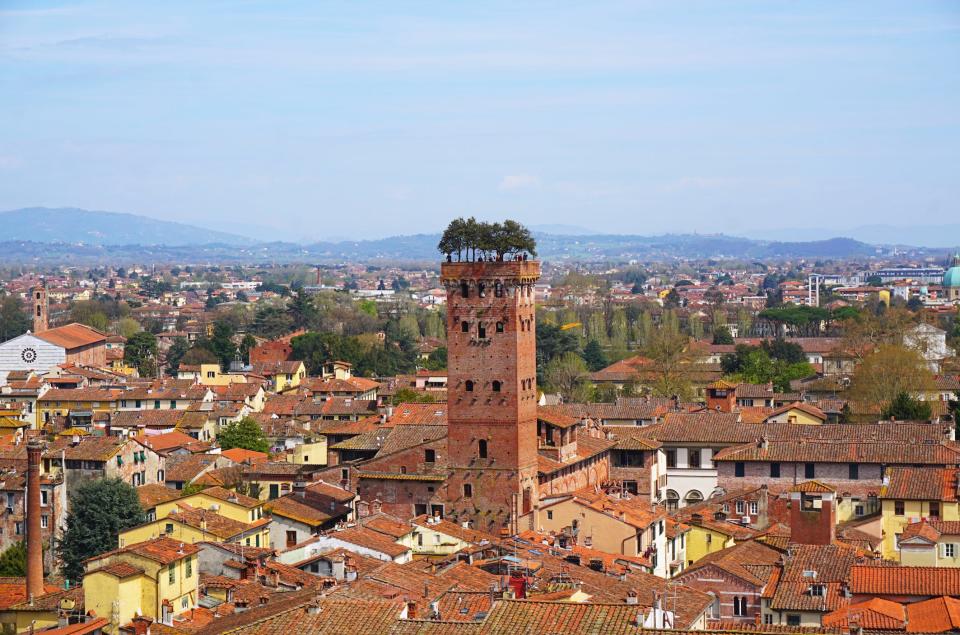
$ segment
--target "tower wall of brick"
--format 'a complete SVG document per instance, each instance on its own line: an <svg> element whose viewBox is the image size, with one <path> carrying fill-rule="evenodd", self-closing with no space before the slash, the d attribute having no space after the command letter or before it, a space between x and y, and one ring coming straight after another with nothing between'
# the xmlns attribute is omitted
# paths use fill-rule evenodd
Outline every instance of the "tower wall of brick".
<svg viewBox="0 0 960 635"><path fill-rule="evenodd" d="M536 416L537 411L535 314L534 285L540 274L539 263L531 261L445 263L442 267L442 280L447 292L448 384L448 453L451 475L447 489L447 510L456 519L474 521L478 528L515 527L517 516L529 511L537 501L537 449Z"/></svg>

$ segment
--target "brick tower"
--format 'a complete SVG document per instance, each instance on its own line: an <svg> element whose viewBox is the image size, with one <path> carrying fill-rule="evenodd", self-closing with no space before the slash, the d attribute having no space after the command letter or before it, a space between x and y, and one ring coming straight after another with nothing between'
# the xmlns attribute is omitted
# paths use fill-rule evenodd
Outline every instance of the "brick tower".
<svg viewBox="0 0 960 635"><path fill-rule="evenodd" d="M47 292L45 280L41 280L41 284L31 290L31 294L33 306L33 333L37 334L48 330L48 305Z"/></svg>
<svg viewBox="0 0 960 635"><path fill-rule="evenodd" d="M538 500L537 469L537 406L534 284L540 275L540 264L534 261L449 262L442 265L441 278L447 292L448 390L448 461L451 472L446 491L447 510L459 521L472 520L478 529L508 528L516 532L518 517L531 511Z"/></svg>

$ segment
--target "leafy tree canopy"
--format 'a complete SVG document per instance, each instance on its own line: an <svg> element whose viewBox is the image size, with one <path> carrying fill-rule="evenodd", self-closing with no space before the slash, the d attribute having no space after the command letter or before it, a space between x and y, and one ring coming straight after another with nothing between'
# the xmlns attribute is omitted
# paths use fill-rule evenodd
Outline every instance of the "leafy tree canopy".
<svg viewBox="0 0 960 635"><path fill-rule="evenodd" d="M899 392L890 403L887 407L883 409L883 418L907 421L926 421L930 419L932 414L931 406L928 402L919 400L912 397L906 392Z"/></svg>
<svg viewBox="0 0 960 635"><path fill-rule="evenodd" d="M118 479L98 479L81 483L70 497L70 510L66 519L66 529L58 547L63 563L63 572L66 579L76 582L83 578L84 560L116 548L119 532L144 523L145 517L136 490L130 485Z"/></svg>
<svg viewBox="0 0 960 635"><path fill-rule="evenodd" d="M226 425L216 437L223 450L238 448L262 452L269 452L270 445L260 425L253 419L249 417L245 417L239 421Z"/></svg>
<svg viewBox="0 0 960 635"><path fill-rule="evenodd" d="M457 218L450 223L444 232L438 245L438 250L450 259L455 254L458 261L463 259L476 260L478 256L488 259L494 256L501 261L506 255L528 253L532 256L536 256L536 242L527 228L513 220L507 220L502 223L479 222L471 216L469 219Z"/></svg>

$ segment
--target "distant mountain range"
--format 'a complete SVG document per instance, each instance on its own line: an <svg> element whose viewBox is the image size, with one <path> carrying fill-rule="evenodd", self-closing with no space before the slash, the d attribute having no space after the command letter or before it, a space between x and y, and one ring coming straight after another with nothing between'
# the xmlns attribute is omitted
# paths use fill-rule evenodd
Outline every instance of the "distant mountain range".
<svg viewBox="0 0 960 635"><path fill-rule="evenodd" d="M31 241L45 243L81 243L87 245L196 245L218 243L239 245L251 243L251 239L234 234L206 229L191 225L154 219L132 214L85 210L76 208L49 208L37 207L0 212L0 236L9 241Z"/></svg>
<svg viewBox="0 0 960 635"><path fill-rule="evenodd" d="M373 260L436 262L441 258L436 249L438 234L422 234L369 240L327 241L305 245L286 242L265 242L235 234L134 215L73 209L28 208L0 213L0 257L0 261L8 263L38 262L51 264L66 263L84 264L110 262L162 263L255 262L294 262L323 263ZM623 261L632 260L708 259L863 258L881 253L879 247L850 238L797 241L762 240L716 234L671 234L654 236L594 234L567 226L541 226L535 232L540 258L557 261Z"/></svg>

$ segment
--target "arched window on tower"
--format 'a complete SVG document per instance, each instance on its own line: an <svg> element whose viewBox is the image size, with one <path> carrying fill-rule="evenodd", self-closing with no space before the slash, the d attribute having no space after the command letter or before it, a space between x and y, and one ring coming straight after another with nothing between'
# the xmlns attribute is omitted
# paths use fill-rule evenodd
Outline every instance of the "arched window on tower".
<svg viewBox="0 0 960 635"><path fill-rule="evenodd" d="M461 324L461 329L463 333L469 332L470 326L469 328L469 323L466 321L462 321Z"/></svg>
<svg viewBox="0 0 960 635"><path fill-rule="evenodd" d="M478 324L478 337L482 339L487 337L486 336L486 331L485 326L482 322Z"/></svg>
<svg viewBox="0 0 960 635"><path fill-rule="evenodd" d="M496 332L499 333L503 333L504 331L504 323L499 321L496 324Z"/></svg>
<svg viewBox="0 0 960 635"><path fill-rule="evenodd" d="M468 283L466 281L462 282L461 282L460 286L461 292L462 297L467 298L469 297L469 287Z"/></svg>
<svg viewBox="0 0 960 635"><path fill-rule="evenodd" d="M472 392L474 388L474 382L471 380L466 380L465 383L465 390L469 392Z"/></svg>
<svg viewBox="0 0 960 635"><path fill-rule="evenodd" d="M501 390L502 385L500 381L495 379L492 383L492 388L493 392L500 392Z"/></svg>
<svg viewBox="0 0 960 635"><path fill-rule="evenodd" d="M478 291L478 296L481 297L485 297L485 283L481 282L480 281L477 285Z"/></svg>
<svg viewBox="0 0 960 635"><path fill-rule="evenodd" d="M495 297L504 297L504 288L502 282L496 281L494 290L495 292Z"/></svg>

